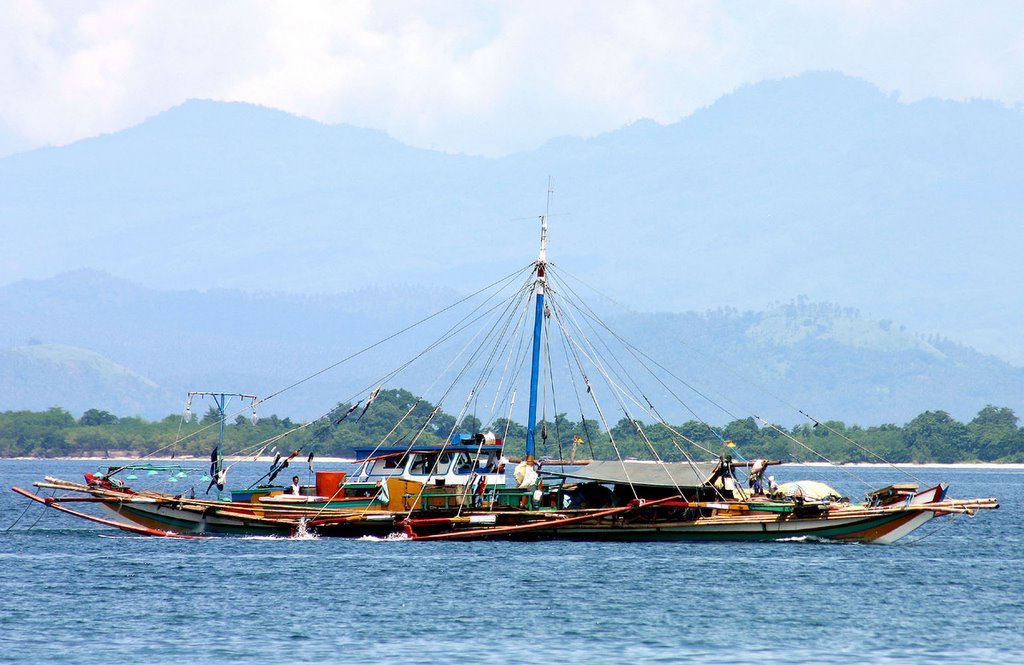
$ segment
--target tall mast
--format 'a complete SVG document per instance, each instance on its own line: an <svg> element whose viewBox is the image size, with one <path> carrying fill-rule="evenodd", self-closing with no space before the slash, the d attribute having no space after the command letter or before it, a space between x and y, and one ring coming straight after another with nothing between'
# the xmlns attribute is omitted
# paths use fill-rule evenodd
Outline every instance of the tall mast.
<svg viewBox="0 0 1024 665"><path fill-rule="evenodd" d="M546 267L548 216L552 191L551 181L549 177L545 215L541 216L541 226L540 249L535 266L536 279L535 284L536 307L535 312L530 387L529 409L526 444L526 456L536 456L535 436L538 387L540 368L540 352L546 281Z"/></svg>

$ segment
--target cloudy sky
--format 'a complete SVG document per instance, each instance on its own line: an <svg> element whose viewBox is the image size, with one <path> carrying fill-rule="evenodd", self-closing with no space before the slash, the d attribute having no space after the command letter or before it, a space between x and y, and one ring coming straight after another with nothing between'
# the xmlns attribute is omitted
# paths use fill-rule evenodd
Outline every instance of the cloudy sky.
<svg viewBox="0 0 1024 665"><path fill-rule="evenodd" d="M832 69L863 78L907 102L926 97L994 99L1015 107L1024 103L1024 3L1015 0L982 2L873 0L708 2L599 0L482 2L438 1L409 2L150 0L0 0L0 154L46 145L58 145L130 126L190 98L256 102L321 121L379 128L408 144L452 152L497 155L533 147L556 135L594 135L645 117L671 123L746 83L794 75L810 69Z"/></svg>

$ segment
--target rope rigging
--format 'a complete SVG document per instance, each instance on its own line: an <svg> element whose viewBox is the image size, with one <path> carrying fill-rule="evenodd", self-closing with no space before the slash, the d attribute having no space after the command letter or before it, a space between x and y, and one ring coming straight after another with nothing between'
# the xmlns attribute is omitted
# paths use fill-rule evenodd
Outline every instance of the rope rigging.
<svg viewBox="0 0 1024 665"><path fill-rule="evenodd" d="M620 336L605 323L578 295L576 299L583 305L578 309L585 317L604 329L630 350L638 361L674 398L681 405L718 438L724 441L718 431L702 419L668 386L661 379L641 358L645 359L669 376L720 410L734 420L740 419L737 415L717 401L684 380L649 355ZM799 413L817 426L825 426L830 431L876 459L896 469L920 483L923 481L840 432L811 416L744 375L727 363L719 362L717 364L728 368L733 376L756 388L791 409ZM581 279L559 268L549 265L549 276L563 288L575 296L575 290L562 278L563 274L584 285L612 303L618 302L602 293ZM765 423L788 439L811 452L817 457L835 466L841 466L794 437L783 429L755 415L755 419ZM705 358L709 356L696 349L692 349ZM576 301L569 300L573 307L577 306ZM679 341L682 345L691 348L683 341Z"/></svg>
<svg viewBox="0 0 1024 665"><path fill-rule="evenodd" d="M407 333L480 295L493 290L495 294L499 293L519 277L532 271L535 264L531 263L508 274L403 328L384 337L343 358L256 401L249 407L230 413L225 413L224 418L210 423L183 437L179 435L170 443L144 455L140 459L151 457L172 447L201 435L214 426L219 426L222 421L239 415L244 411L253 410L268 401L313 379L335 369L352 360L398 337ZM282 435L286 436L306 428L318 419L305 423ZM248 452L257 448L264 443L260 442L243 450ZM364 390L356 394L364 394Z"/></svg>

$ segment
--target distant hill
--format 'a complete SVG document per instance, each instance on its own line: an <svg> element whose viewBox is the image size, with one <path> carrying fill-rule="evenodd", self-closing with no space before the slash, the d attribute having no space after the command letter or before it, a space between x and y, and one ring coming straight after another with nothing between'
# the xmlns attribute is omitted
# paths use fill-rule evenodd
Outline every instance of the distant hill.
<svg viewBox="0 0 1024 665"><path fill-rule="evenodd" d="M158 291L85 269L48 280L20 282L0 288L0 307L9 322L0 331L0 411L64 406L77 413L95 407L120 415L142 415L154 419L179 411L189 390L244 392L267 397L458 300L459 293L433 287L383 286L336 294L294 295L230 291ZM943 409L966 422L988 403L1024 412L1024 370L945 339L921 336L894 322L873 320L852 309L800 300L757 312L723 309L697 313L637 313L604 302L598 310L606 322L700 392L681 391L678 397L708 420L721 423L755 414L787 425L802 421L797 407L821 419L837 419L852 424L902 423L927 410ZM456 322L452 316L445 316L272 399L260 411L304 420L319 416L341 401L362 399L382 374L416 355L439 333ZM425 391L439 373L451 375L454 353L441 350L387 385ZM692 416L683 406L659 406L670 420L681 422ZM665 388L638 374L643 387L652 397L664 396ZM578 418L576 405L564 399L559 408ZM556 374L564 374L564 362L553 358ZM608 413L614 423L622 414ZM466 385L454 394L466 395Z"/></svg>
<svg viewBox="0 0 1024 665"><path fill-rule="evenodd" d="M0 349L0 409L42 411L56 405L79 414L98 404L114 413L155 415L159 404L170 404L171 393L150 380L115 362L93 351L64 345L36 344L8 349Z"/></svg>
<svg viewBox="0 0 1024 665"><path fill-rule="evenodd" d="M860 80L827 71L746 86L671 126L644 121L593 138L558 138L536 150L494 159L445 154L406 147L380 132L341 125L328 126L263 107L193 100L126 130L65 146L0 158L0 245L13 248L0 264L0 283L51 277L74 268L94 268L158 290L240 289L252 292L336 293L383 284L413 284L460 290L479 276L525 264L535 255L537 214L543 212L547 176L555 177L550 258L567 270L640 310L686 312L728 307L755 311L800 297L857 308L870 319L899 321L915 330L938 333L1024 367L1023 263L1018 255L1024 240L1024 113L993 103L928 100L906 105Z"/></svg>

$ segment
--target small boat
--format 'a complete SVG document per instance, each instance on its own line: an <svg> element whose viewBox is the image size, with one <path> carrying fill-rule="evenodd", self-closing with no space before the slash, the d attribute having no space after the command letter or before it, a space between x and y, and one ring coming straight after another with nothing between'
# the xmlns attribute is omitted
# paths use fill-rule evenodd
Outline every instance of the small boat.
<svg viewBox="0 0 1024 665"><path fill-rule="evenodd" d="M800 480L777 485L765 471L781 460L744 459L730 442L722 441L722 451L710 450L668 423L625 369L629 363L652 376L670 396L679 397L665 382L676 377L605 325L595 311L575 300L575 291L565 279L553 284L555 272L547 259L548 215L541 216L540 253L532 265L477 292L486 298L427 348L443 350L456 332L469 331L476 344L451 355L451 363L466 357L463 367L441 393L446 398L469 376L467 397L449 432L433 443L423 444L441 409L433 408L411 437L388 432L376 446L356 448L356 472L317 472L316 484L289 495L284 487L267 485L238 490L218 500L128 488L116 478L123 466L78 484L49 477L35 486L79 495L46 498L15 487L16 492L70 514L138 533L198 537L213 534L292 534L305 530L330 537L400 536L416 540L518 539L771 541L801 539L892 544L940 516L998 508L997 499L949 499L946 483L922 489L919 483L894 483L868 492L863 501L852 501L822 482ZM551 347L563 350L571 394L582 411L587 401L615 459L576 461L574 446L571 460L543 459L536 440L547 441L547 419L537 413L556 393ZM529 357L528 404L522 459L509 479L505 456L516 392L526 377L519 372ZM597 393L602 392L634 427L649 459L633 459L636 452L618 446ZM460 434L470 407L489 403L485 431ZM83 513L66 505L76 500L101 505L108 518ZM340 423L359 406L358 401L339 419L325 417L327 425ZM210 475L219 478L216 449ZM384 376L392 381L410 361ZM762 420L782 436L793 438L785 430ZM365 413L381 387L366 399ZM513 278L526 274L524 283L516 285ZM646 426L636 414L655 420Z"/></svg>

